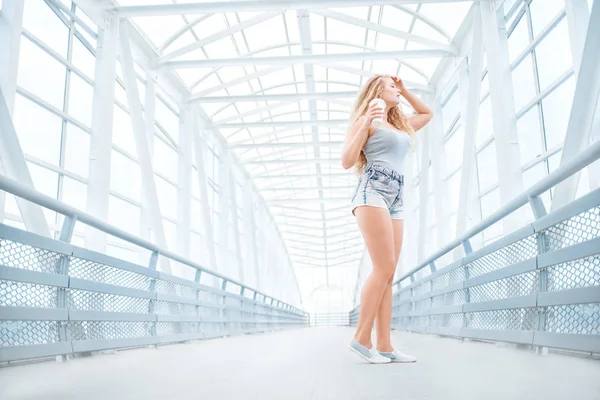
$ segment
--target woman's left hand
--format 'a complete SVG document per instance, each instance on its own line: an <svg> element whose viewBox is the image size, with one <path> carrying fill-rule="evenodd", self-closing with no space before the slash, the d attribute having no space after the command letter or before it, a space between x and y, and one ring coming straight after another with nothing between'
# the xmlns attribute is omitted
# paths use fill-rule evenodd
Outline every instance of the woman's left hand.
<svg viewBox="0 0 600 400"><path fill-rule="evenodd" d="M407 90L404 83L402 79L398 78L399 77L392 76L392 80L393 80L397 88L398 88L402 91L400 92L404 92Z"/></svg>

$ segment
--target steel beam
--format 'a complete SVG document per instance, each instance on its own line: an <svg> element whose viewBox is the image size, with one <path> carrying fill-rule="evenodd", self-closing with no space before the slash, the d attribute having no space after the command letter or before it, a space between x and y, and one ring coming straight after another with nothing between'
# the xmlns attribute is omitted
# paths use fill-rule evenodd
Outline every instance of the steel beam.
<svg viewBox="0 0 600 400"><path fill-rule="evenodd" d="M222 129L238 129L262 127L289 127L318 126L332 126L347 125L348 121L344 119L339 119L335 120L317 120L295 121L269 121L251 122L229 123L212 126Z"/></svg>
<svg viewBox="0 0 600 400"><path fill-rule="evenodd" d="M120 56L120 60L126 92L138 157L143 185L147 192L141 194L147 197L151 220L152 228L156 242L161 248L168 248L162 222L162 216L158 199L156 186L145 127L140 100L129 35L128 23L124 22L119 25ZM162 272L171 273L171 268L169 260L165 257L160 257L159 262Z"/></svg>
<svg viewBox="0 0 600 400"><path fill-rule="evenodd" d="M600 93L600 35L600 2L596 1L592 6L589 25L583 50L572 106L560 163L561 167L567 164L578 156L590 142L590 137ZM580 172L577 172L556 186L551 207L551 212L567 204L575 199L580 176Z"/></svg>
<svg viewBox="0 0 600 400"><path fill-rule="evenodd" d="M180 109L180 116L178 150L178 169L177 192L177 247L180 254L186 258L190 258L191 238L191 192L192 156L192 145L193 119L191 107L188 104L187 107Z"/></svg>
<svg viewBox="0 0 600 400"><path fill-rule="evenodd" d="M189 45L183 47L171 53L164 55L157 60L158 64L168 61L194 51L218 40L231 36L236 33L243 30L270 19L282 13L279 12L265 12L260 14L228 28L196 41Z"/></svg>
<svg viewBox="0 0 600 400"><path fill-rule="evenodd" d="M450 52L445 50L403 50L401 51L379 51L355 53L342 53L320 54L282 56L260 57L244 57L220 59L202 59L192 60L170 61L158 63L156 67L160 69L178 69L201 68L225 66L270 65L290 65L338 62L347 62L369 60L402 60L416 58L425 58L444 57L454 55Z"/></svg>
<svg viewBox="0 0 600 400"><path fill-rule="evenodd" d="M118 49L119 19L106 19L99 32L98 47L96 53L93 106L92 111L92 131L90 141L89 181L87 188L87 212L104 221L108 221L108 211L110 187L110 178L113 126L113 113L115 97L116 64ZM86 226L85 231L85 242L86 248L103 253L106 247L106 234Z"/></svg>
<svg viewBox="0 0 600 400"><path fill-rule="evenodd" d="M506 204L523 191L523 179L513 89L511 69L508 51L508 39L502 7L498 13L495 2L489 0L481 1L480 6L473 5L481 8L481 16L483 24L483 39L486 50L492 112L499 184L501 204ZM522 226L524 218L523 210L519 210L503 220L503 226L504 234L507 234Z"/></svg>
<svg viewBox="0 0 600 400"><path fill-rule="evenodd" d="M156 109L155 105L156 101L156 89L155 76L151 71L147 71L146 74L145 97L144 106L144 119L149 151L151 159L154 159L155 122L155 117ZM152 229L150 212L148 203L148 199L142 196L141 201L140 230L141 236L145 239L151 241L152 239ZM147 256L144 252L140 252L140 263L147 263ZM142 193L145 193L148 189L142 186Z"/></svg>
<svg viewBox="0 0 600 400"><path fill-rule="evenodd" d="M129 17L172 15L204 14L215 13L244 12L271 11L280 11L306 9L333 8L367 6L377 6L387 4L403 5L408 4L415 4L416 0L294 0L252 0L250 1L239 1L223 2L219 1L202 3L176 4L129 6L114 7L106 10L109 15L116 16L120 18ZM465 0L418 0L418 3L428 4L461 2Z"/></svg>
<svg viewBox="0 0 600 400"><path fill-rule="evenodd" d="M356 91L347 91L343 92L308 93L294 93L272 94L258 94L248 95L226 96L209 96L196 98L192 101L200 103L224 103L245 102L268 101L284 101L317 100L324 100L356 97L357 93Z"/></svg>
<svg viewBox="0 0 600 400"><path fill-rule="evenodd" d="M454 45L439 42L417 35L365 20L365 19L358 18L339 12L331 10L314 10L311 12L324 17L334 19L342 22L391 36L430 47L430 48L445 51L455 56L458 52L458 47Z"/></svg>
<svg viewBox="0 0 600 400"><path fill-rule="evenodd" d="M480 92L484 45L482 37L482 21L480 9L480 4L475 4L474 9L474 21L472 45L472 53L469 66L467 68L467 59L463 60L460 70L459 87L461 98L461 115L465 128L463 150L463 162L461 172L461 182L458 205L456 234L460 235L466 230L468 221L469 211L472 206L474 188L476 137L480 105Z"/></svg>

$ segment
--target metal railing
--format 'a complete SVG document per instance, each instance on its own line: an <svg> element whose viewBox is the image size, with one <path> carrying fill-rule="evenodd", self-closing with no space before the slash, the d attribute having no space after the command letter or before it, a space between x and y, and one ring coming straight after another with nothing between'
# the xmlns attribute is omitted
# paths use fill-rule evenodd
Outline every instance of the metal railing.
<svg viewBox="0 0 600 400"><path fill-rule="evenodd" d="M600 353L600 188L547 215L540 195L600 157L600 142L595 142L575 160L555 171L463 235L456 239L395 282L392 325L396 329L467 338L508 342L596 353ZM536 221L476 251L471 250L470 239L528 203L532 206ZM462 244L467 256L437 271L436 262ZM357 323L360 305L350 312L351 325Z"/></svg>
<svg viewBox="0 0 600 400"><path fill-rule="evenodd" d="M333 326L350 326L349 313L347 312L339 312L337 313L318 313L310 314L310 324L312 327Z"/></svg>
<svg viewBox="0 0 600 400"><path fill-rule="evenodd" d="M195 263L109 225L99 220L7 178L0 175L0 189L65 215L59 241L0 224L0 362L38 358L112 349L169 343L243 333L259 332L290 327L308 326L309 322L307 313L217 273L208 270ZM70 243L76 220L152 252L148 266L142 266L72 245ZM179 262L182 268L190 268L195 272L193 281L157 271L156 267L159 256ZM201 275L218 281L219 287L214 287L200 283Z"/></svg>

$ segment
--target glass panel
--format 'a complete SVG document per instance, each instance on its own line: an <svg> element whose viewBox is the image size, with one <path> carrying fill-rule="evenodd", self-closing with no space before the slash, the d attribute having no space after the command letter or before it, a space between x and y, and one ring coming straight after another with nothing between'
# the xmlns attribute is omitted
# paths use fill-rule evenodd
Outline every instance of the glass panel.
<svg viewBox="0 0 600 400"><path fill-rule="evenodd" d="M45 161L57 166L59 165L60 153L62 123L62 119L35 104L17 93L15 97L15 103L13 121L23 151L27 154Z"/></svg>
<svg viewBox="0 0 600 400"><path fill-rule="evenodd" d="M534 36L537 37L542 30L565 8L565 0L533 0L530 4L530 11Z"/></svg>
<svg viewBox="0 0 600 400"><path fill-rule="evenodd" d="M498 182L498 170L495 145L495 142L493 142L487 146L477 154L477 163L479 183L480 191L482 191Z"/></svg>
<svg viewBox="0 0 600 400"><path fill-rule="evenodd" d="M512 76L514 93L516 112L520 110L535 97L536 93L535 88L535 82L532 56L528 55L512 72Z"/></svg>
<svg viewBox="0 0 600 400"><path fill-rule="evenodd" d="M68 28L56 15L43 0L28 0L25 4L23 18L23 28L48 45L53 50L63 57L67 58L68 32Z"/></svg>
<svg viewBox="0 0 600 400"><path fill-rule="evenodd" d="M109 206L108 223L133 234L139 235L140 227L140 208L113 196L109 196Z"/></svg>
<svg viewBox="0 0 600 400"><path fill-rule="evenodd" d="M452 171L462 165L463 160L464 136L464 131L461 126L452 136L446 143L446 171L448 172Z"/></svg>
<svg viewBox="0 0 600 400"><path fill-rule="evenodd" d="M563 144L570 115L574 91L574 77L571 77L542 101L542 105L544 121L546 144L546 149L551 149L556 146Z"/></svg>
<svg viewBox="0 0 600 400"><path fill-rule="evenodd" d="M75 180L65 176L63 176L62 187L62 194L61 201L72 206L81 211L85 211L87 207L86 203L87 201L87 185Z"/></svg>
<svg viewBox="0 0 600 400"><path fill-rule="evenodd" d="M529 45L530 41L529 36L527 25L527 17L522 17L508 39L508 46L510 61L513 62L525 49Z"/></svg>
<svg viewBox="0 0 600 400"><path fill-rule="evenodd" d="M115 150L112 150L111 157L111 174L110 187L111 189L136 201L140 201L141 195L141 174L139 165Z"/></svg>
<svg viewBox="0 0 600 400"><path fill-rule="evenodd" d="M83 131L75 125L67 124L66 131L66 142L65 153L64 168L86 178L88 177L89 169L89 158L90 136L88 133Z"/></svg>
<svg viewBox="0 0 600 400"><path fill-rule="evenodd" d="M541 155L543 152L543 146L541 138L541 131L539 114L538 110L538 106L535 106L517 121L517 125L519 137L519 143L522 165Z"/></svg>
<svg viewBox="0 0 600 400"><path fill-rule="evenodd" d="M80 122L87 126L91 127L93 103L93 87L81 79L80 77L73 73L71 73L69 105L68 114Z"/></svg>
<svg viewBox="0 0 600 400"><path fill-rule="evenodd" d="M66 74L66 67L53 58L26 38L23 37L21 42L17 80L17 84L50 104L60 110L63 110L65 80Z"/></svg>
<svg viewBox="0 0 600 400"><path fill-rule="evenodd" d="M488 139L492 136L494 132L493 127L493 119L491 105L491 99L489 96L480 106L479 114L478 119L478 125L476 135L476 146L477 148Z"/></svg>
<svg viewBox="0 0 600 400"><path fill-rule="evenodd" d="M95 74L95 58L85 46L75 37L72 44L72 61L73 65L90 78L94 78Z"/></svg>
<svg viewBox="0 0 600 400"><path fill-rule="evenodd" d="M572 60L570 48L568 27L566 19L563 19L541 43L537 46L535 51L538 67L539 80L541 91L544 91L548 86L572 67Z"/></svg>

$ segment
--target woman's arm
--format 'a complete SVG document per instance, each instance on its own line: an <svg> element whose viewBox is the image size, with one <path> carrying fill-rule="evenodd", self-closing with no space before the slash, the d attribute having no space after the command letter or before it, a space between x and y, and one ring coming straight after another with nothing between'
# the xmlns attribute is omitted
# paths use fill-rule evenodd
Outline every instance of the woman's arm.
<svg viewBox="0 0 600 400"><path fill-rule="evenodd" d="M422 128L431 120L433 116L433 112L431 108L426 104L417 96L411 92L407 90L404 84L401 79L393 77L397 87L401 89L401 94L408 102L411 106L417 113L416 115L412 115L407 117L410 124L415 132Z"/></svg>
<svg viewBox="0 0 600 400"><path fill-rule="evenodd" d="M373 119L383 117L383 111L374 104L369 109L365 115L359 117L348 130L341 156L342 165L344 169L348 169L355 165L359 157L363 147L367 140L369 135L369 127Z"/></svg>

